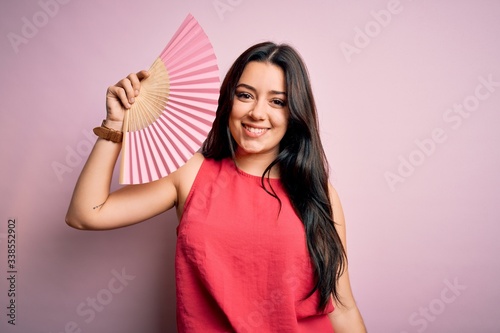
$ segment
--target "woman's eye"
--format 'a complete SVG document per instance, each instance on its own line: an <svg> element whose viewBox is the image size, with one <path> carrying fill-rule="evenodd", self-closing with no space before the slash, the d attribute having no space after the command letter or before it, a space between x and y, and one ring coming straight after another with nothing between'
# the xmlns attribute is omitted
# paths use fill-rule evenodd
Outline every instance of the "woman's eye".
<svg viewBox="0 0 500 333"><path fill-rule="evenodd" d="M280 99L274 99L273 98L272 103L278 106L282 107L286 106L286 102Z"/></svg>
<svg viewBox="0 0 500 333"><path fill-rule="evenodd" d="M236 93L236 96L241 99L250 99L252 97L249 93L243 92L238 92L240 93Z"/></svg>

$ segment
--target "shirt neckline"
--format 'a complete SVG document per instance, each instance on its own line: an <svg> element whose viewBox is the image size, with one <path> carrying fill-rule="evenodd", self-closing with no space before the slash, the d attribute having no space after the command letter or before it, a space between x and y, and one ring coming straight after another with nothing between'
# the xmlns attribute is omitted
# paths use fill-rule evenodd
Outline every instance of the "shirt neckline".
<svg viewBox="0 0 500 333"><path fill-rule="evenodd" d="M239 168L234 160L230 159L231 162L235 169L240 175L250 178L255 179L260 181L262 178L262 176L260 174L259 176L250 174L246 172ZM268 179L271 181L275 182L279 182L280 180L280 178L269 177L271 178L263 177L267 180Z"/></svg>

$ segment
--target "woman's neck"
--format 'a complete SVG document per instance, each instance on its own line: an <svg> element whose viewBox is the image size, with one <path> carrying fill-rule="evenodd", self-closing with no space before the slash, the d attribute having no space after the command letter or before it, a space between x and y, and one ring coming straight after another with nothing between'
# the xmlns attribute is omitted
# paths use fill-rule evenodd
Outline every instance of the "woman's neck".
<svg viewBox="0 0 500 333"><path fill-rule="evenodd" d="M240 153L237 151L235 155L235 162L237 167L241 170L248 174L257 176L261 176L269 165L273 162L277 155L273 153L265 154L250 154ZM277 165L272 167L270 174L270 178L279 178L279 170Z"/></svg>

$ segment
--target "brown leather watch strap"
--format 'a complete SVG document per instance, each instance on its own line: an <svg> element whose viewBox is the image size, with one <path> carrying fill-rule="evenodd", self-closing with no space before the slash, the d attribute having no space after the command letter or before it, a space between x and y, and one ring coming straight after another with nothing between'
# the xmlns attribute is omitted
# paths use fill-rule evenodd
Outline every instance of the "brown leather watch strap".
<svg viewBox="0 0 500 333"><path fill-rule="evenodd" d="M103 121L100 127L97 127L93 129L94 134L103 139L117 143L118 143L122 142L123 138L123 132L119 131L109 128L105 126L105 121Z"/></svg>

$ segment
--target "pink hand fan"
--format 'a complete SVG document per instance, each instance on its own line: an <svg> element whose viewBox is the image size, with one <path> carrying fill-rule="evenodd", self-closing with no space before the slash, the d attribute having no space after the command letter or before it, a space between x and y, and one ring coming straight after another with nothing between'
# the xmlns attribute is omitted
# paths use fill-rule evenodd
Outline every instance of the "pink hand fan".
<svg viewBox="0 0 500 333"><path fill-rule="evenodd" d="M137 184L150 182L166 176L184 164L201 146L211 128L215 115L219 93L220 81L216 57L212 46L207 36L192 15L188 15L178 30L149 70L150 76L142 82L141 91L132 108L125 113L123 128L123 137L119 184Z"/></svg>

